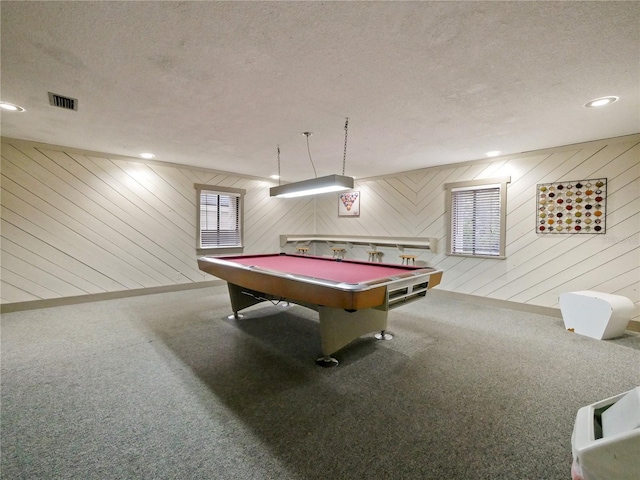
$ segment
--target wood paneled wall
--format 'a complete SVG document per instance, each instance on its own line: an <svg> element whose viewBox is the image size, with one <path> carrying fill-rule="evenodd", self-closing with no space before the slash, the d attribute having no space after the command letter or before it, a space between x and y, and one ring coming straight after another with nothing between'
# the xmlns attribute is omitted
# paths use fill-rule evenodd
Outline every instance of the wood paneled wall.
<svg viewBox="0 0 640 480"><path fill-rule="evenodd" d="M440 240L437 253L412 249L420 262L445 269L441 290L543 307L558 308L558 295L564 291L594 290L627 296L636 304L635 322L640 320L640 134L488 160L420 170L385 177L356 180L356 189L362 193L360 217L338 217L337 194L297 199L271 199L268 193L269 182L192 168L75 152L70 149L2 139L1 304L195 283L210 280L197 269L195 246L196 203L194 183L245 188L245 253L278 252L280 233L436 237ZM446 241L444 183L510 175L507 197L507 260L463 258L444 255ZM607 177L608 183L606 235L536 235L536 183ZM384 262L399 263L398 249L384 248ZM366 247L348 247L348 257L366 259ZM320 244L317 254L331 254Z"/></svg>
<svg viewBox="0 0 640 480"><path fill-rule="evenodd" d="M287 202L268 198L269 182L199 169L78 153L66 149L3 139L1 169L1 296L2 304L168 286L213 280L198 269L196 259L196 183L246 189L244 214L245 252L257 253L278 251L281 231L308 232L314 229L314 199L301 199Z"/></svg>
<svg viewBox="0 0 640 480"><path fill-rule="evenodd" d="M465 294L544 307L558 308L558 295L564 291L593 290L626 296L636 304L635 322L640 319L640 135L630 136L496 159L408 172L388 177L356 180L356 189L361 192L360 218L337 217L337 198L329 195L318 197L316 209L317 233L355 235L438 237L438 253L420 250L411 251L422 262L446 271L439 289ZM448 256L444 254L446 242L444 183L502 176L512 177L507 192L506 260L482 259ZM536 183L601 178L608 178L607 230L605 235L540 235L536 233ZM366 260L365 247L348 248L348 256ZM398 262L398 250L382 248L386 262ZM327 254L326 247L318 246L317 254Z"/></svg>

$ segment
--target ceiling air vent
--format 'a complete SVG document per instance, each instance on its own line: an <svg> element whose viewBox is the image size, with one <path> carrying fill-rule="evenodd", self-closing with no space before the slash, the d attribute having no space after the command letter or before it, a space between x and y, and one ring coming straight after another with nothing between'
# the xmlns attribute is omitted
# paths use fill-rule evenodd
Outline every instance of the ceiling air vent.
<svg viewBox="0 0 640 480"><path fill-rule="evenodd" d="M77 111L78 107L78 100L73 98L67 97L57 94L50 92L48 92L49 99L50 105L61 108L71 110Z"/></svg>

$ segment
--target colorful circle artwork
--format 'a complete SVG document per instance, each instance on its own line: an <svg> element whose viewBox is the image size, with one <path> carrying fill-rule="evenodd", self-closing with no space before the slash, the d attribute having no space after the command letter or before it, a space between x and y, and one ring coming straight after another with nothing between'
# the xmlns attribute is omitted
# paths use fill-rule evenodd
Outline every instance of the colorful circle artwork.
<svg viewBox="0 0 640 480"><path fill-rule="evenodd" d="M605 224L606 218L606 198L607 178L566 182L538 184L536 194L537 212L540 212L536 221L536 232L540 234L602 234L606 232ZM590 218L584 216L596 218L595 222ZM555 217L556 221L549 217Z"/></svg>

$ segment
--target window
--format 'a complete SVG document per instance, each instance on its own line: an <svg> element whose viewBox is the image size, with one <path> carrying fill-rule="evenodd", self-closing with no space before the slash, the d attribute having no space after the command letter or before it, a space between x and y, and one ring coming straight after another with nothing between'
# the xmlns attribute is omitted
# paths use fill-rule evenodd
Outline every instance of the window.
<svg viewBox="0 0 640 480"><path fill-rule="evenodd" d="M447 217L449 222L447 254L468 256L498 258L505 258L506 184L510 182L510 178L502 178L445 184L447 208Z"/></svg>
<svg viewBox="0 0 640 480"><path fill-rule="evenodd" d="M198 204L197 235L197 244L198 254L207 253L214 249L216 253L235 253L242 252L243 242L242 219L244 190L231 188L196 184Z"/></svg>

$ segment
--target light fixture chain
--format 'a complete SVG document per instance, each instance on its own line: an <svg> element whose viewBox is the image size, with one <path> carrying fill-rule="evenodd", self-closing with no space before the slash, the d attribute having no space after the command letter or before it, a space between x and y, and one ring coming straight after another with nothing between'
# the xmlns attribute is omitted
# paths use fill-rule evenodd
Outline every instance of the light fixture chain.
<svg viewBox="0 0 640 480"><path fill-rule="evenodd" d="M315 166L311 156L309 144L309 136L313 135L312 134L311 132L303 132L303 135L305 135L307 144L307 148L310 161L312 165L312 167L314 171L315 178L318 178Z"/></svg>
<svg viewBox="0 0 640 480"><path fill-rule="evenodd" d="M348 135L348 123L349 119L347 116L346 120L344 130L345 128L345 138L344 145L343 164L342 173L343 177L345 175L346 161L347 141Z"/></svg>
<svg viewBox="0 0 640 480"><path fill-rule="evenodd" d="M278 185L281 185L281 175L280 156L280 148L278 144L277 147L277 152L278 170Z"/></svg>

